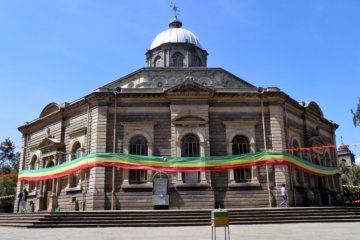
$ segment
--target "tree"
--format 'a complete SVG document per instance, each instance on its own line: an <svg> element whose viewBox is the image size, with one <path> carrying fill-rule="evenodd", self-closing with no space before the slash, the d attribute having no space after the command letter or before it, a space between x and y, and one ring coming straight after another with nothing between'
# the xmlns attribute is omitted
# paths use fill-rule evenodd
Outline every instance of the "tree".
<svg viewBox="0 0 360 240"><path fill-rule="evenodd" d="M355 127L360 126L360 99L359 97L359 101L357 105L357 109L358 110L354 111L353 110L352 108L351 111L353 115L353 123Z"/></svg>
<svg viewBox="0 0 360 240"><path fill-rule="evenodd" d="M354 164L351 166L345 166L345 162L340 163L340 171L342 183L344 187L344 194L350 204L354 200L356 200L360 199L360 168Z"/></svg>
<svg viewBox="0 0 360 240"><path fill-rule="evenodd" d="M18 172L19 161L20 157L20 153L15 151L15 146L13 142L8 138L0 144L0 175L4 176L6 177L0 177L0 197L7 196L13 196L16 194L16 190L17 176L5 176L5 174L10 174L14 173L17 174ZM14 198L0 198L0 212L12 212L14 202Z"/></svg>
<svg viewBox="0 0 360 240"><path fill-rule="evenodd" d="M15 145L10 139L9 137L2 142L0 144L0 168L2 168L4 166L9 166L13 169L18 169L19 159L19 154L21 153L16 153L15 150Z"/></svg>

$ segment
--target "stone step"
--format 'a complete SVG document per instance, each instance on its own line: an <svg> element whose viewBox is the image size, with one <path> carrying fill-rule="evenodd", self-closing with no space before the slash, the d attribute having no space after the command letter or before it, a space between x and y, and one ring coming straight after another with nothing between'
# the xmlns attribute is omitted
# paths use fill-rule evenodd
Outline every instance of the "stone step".
<svg viewBox="0 0 360 240"><path fill-rule="evenodd" d="M147 226L193 226L210 225L211 221L211 210L153 210L151 211L100 211L78 212L62 212L44 213L22 214L0 214L0 226L35 227L102 227ZM261 224L288 223L321 222L360 222L360 208L355 208L327 207L321 208L283 208L261 209L229 209L229 216L230 224Z"/></svg>

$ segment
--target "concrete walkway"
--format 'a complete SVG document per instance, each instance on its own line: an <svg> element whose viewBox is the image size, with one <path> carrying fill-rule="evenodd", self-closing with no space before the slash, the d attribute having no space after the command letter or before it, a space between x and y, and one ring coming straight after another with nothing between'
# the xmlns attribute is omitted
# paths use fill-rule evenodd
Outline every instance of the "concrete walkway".
<svg viewBox="0 0 360 240"><path fill-rule="evenodd" d="M90 240L140 240L186 240L207 240L211 239L211 227L186 227L142 228L72 228L40 229L13 228L7 227L0 227L0 240L37 240L41 239L52 240L77 240L81 239ZM257 225L236 225L230 226L230 235L232 240L238 240L242 239L247 240L261 240L265 239L282 240L310 240L315 239L338 240L340 239L345 240L360 239L360 223L305 223L303 224L279 224ZM217 240L224 240L224 232L223 228L217 228Z"/></svg>

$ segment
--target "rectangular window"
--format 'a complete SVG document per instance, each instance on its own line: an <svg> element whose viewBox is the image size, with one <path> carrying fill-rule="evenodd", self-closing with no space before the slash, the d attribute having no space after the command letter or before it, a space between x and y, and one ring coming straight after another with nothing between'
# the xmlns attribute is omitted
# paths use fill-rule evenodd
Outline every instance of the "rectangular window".
<svg viewBox="0 0 360 240"><path fill-rule="evenodd" d="M252 169L250 168L237 168L239 169L234 169L234 178L235 182L251 182L252 176Z"/></svg>

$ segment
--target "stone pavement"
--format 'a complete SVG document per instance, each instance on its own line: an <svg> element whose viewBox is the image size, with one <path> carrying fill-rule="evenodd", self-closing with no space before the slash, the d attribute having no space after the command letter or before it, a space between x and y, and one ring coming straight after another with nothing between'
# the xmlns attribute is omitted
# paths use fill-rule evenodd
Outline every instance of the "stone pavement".
<svg viewBox="0 0 360 240"><path fill-rule="evenodd" d="M211 226L203 226L201 227L171 227L145 228L141 227L137 228L121 228L117 227L113 228L67 228L45 229L30 229L22 228L0 227L0 240L83 240L134 240L183 240L187 239L194 240L207 240L211 239ZM279 240L310 240L314 239L339 240L354 240L360 238L360 223L305 223L301 224L278 224L256 225L234 225L230 226L230 235L232 240L256 240L270 239ZM217 228L217 240L224 240L224 232L223 228Z"/></svg>

